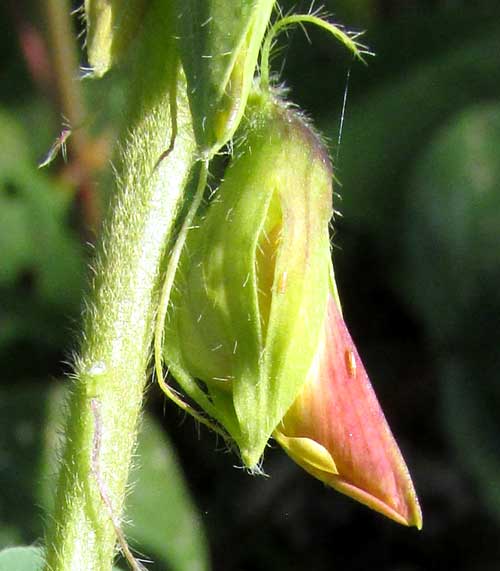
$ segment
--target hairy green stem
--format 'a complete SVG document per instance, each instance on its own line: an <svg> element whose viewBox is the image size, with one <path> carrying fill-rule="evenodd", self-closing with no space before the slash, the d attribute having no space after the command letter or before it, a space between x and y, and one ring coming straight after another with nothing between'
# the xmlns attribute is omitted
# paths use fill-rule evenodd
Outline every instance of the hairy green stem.
<svg viewBox="0 0 500 571"><path fill-rule="evenodd" d="M130 74L131 109L125 135L122 139L115 194L104 227L94 267L95 273L84 317L83 335L71 393L55 510L47 537L46 569L53 571L110 571L115 550L116 533L113 521L120 521L141 408L152 339L161 263L176 212L194 160L195 147L183 80L178 78L175 52L170 28L173 18L162 0L153 0L149 9L135 68ZM172 129L171 109L176 107L177 135L171 152L157 165L158 159L169 146ZM172 107L171 92L177 82L177 104Z"/></svg>

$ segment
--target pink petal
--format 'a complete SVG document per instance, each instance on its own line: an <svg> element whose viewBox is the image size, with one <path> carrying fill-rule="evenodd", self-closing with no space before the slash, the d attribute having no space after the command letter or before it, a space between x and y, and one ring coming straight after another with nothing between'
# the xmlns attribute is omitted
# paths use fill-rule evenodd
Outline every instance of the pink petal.
<svg viewBox="0 0 500 571"><path fill-rule="evenodd" d="M328 305L328 317L323 341L304 388L276 431L276 438L294 460L309 472L337 490L350 496L402 524L415 526L420 529L422 525L421 512L408 470L382 411L362 363L335 301L331 295Z"/></svg>

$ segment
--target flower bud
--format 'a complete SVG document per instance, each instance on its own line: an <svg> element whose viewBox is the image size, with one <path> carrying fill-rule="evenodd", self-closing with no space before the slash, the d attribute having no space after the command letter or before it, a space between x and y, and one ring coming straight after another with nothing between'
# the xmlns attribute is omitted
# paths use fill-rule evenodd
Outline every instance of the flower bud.
<svg viewBox="0 0 500 571"><path fill-rule="evenodd" d="M328 226L332 211L331 167L324 146L300 115L282 102L268 95L253 95L247 114L249 122L216 197L196 229L190 233L178 273L166 333L165 360L184 391L227 431L239 448L244 464L252 468L257 464L271 434L298 464L325 483L401 523L422 527L420 510L409 474L342 318L331 262Z"/></svg>
<svg viewBox="0 0 500 571"><path fill-rule="evenodd" d="M322 334L329 288L329 264L330 256L328 223L332 213L331 196L331 167L323 145L297 112L268 96L254 99L247 112L250 121L217 193L198 229L190 232L177 275L166 332L165 360L186 393L223 425L238 447L245 465L253 468L258 462L271 434L295 399L305 380Z"/></svg>
<svg viewBox="0 0 500 571"><path fill-rule="evenodd" d="M181 58L186 77L196 139L199 146L203 151L216 152L232 137L241 120L251 88L261 44L270 19L275 0L241 0L234 2L215 0L177 0L177 25Z"/></svg>
<svg viewBox="0 0 500 571"><path fill-rule="evenodd" d="M134 38L141 23L145 11L150 0L85 0L85 16L87 27L87 50L89 62L96 77L101 77L118 61L128 48Z"/></svg>
<svg viewBox="0 0 500 571"><path fill-rule="evenodd" d="M313 362L302 390L275 432L275 437L292 459L307 471L330 486L400 523L421 528L422 518L414 488L402 456L388 426L362 363L343 320L338 302L334 293L334 285L332 272L332 293L329 297L327 314L321 339Z"/></svg>

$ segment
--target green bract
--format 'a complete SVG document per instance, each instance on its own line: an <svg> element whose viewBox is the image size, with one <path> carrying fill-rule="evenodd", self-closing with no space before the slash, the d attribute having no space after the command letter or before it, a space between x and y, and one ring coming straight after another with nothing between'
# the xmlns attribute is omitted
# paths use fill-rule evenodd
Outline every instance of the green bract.
<svg viewBox="0 0 500 571"><path fill-rule="evenodd" d="M230 2L226 0L177 0L179 42L181 58L187 81L197 143L202 150L214 153L232 137L241 119L252 84L260 46L271 16L274 0L245 0Z"/></svg>
<svg viewBox="0 0 500 571"><path fill-rule="evenodd" d="M272 432L294 400L303 384L313 359L324 323L329 286L330 254L328 223L332 213L331 196L331 166L323 145L300 115L272 95L253 95L246 112L248 119L234 157L214 199L197 225L189 234L177 274L165 334L165 360L184 392L225 428L238 447L245 465L255 467Z"/></svg>
<svg viewBox="0 0 500 571"><path fill-rule="evenodd" d="M87 51L90 65L95 76L100 77L106 73L121 57L135 36L150 0L85 0L85 16L87 27Z"/></svg>

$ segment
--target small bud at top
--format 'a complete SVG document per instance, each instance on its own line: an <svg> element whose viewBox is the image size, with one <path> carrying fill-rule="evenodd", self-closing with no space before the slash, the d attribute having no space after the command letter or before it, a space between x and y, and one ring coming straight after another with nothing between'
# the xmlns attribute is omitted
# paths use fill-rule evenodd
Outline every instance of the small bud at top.
<svg viewBox="0 0 500 571"><path fill-rule="evenodd" d="M229 2L218 0L179 0L178 5L178 30L180 54L186 77L196 139L201 150L212 156L233 136L243 115L254 77L260 47L270 19L275 0L241 0L237 2Z"/></svg>
<svg viewBox="0 0 500 571"><path fill-rule="evenodd" d="M120 60L134 38L141 23L146 9L150 0L85 0L85 16L87 27L87 50L89 62L93 73L96 77L101 77L116 63Z"/></svg>

